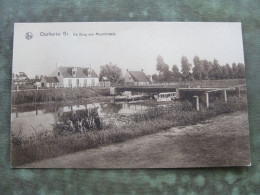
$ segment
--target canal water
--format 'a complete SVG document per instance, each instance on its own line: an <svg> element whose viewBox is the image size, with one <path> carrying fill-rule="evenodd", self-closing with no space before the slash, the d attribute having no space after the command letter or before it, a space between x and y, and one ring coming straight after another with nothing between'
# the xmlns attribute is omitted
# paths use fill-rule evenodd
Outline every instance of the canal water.
<svg viewBox="0 0 260 195"><path fill-rule="evenodd" d="M115 115L115 114L126 115L132 114L143 111L149 107L140 104L136 104L125 102L121 103L103 103L81 104L64 106L60 106L51 104L45 105L33 105L21 106L13 107L11 115L12 131L13 135L26 136L31 136L36 132L48 130L49 131L53 129L53 124L57 123L61 116L67 113L75 113L89 109L93 108L97 108L100 117L103 118Z"/></svg>

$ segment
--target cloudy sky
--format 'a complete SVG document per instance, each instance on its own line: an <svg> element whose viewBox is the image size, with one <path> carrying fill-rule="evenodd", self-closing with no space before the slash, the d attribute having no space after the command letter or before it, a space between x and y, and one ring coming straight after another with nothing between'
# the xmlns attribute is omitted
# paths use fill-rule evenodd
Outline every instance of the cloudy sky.
<svg viewBox="0 0 260 195"><path fill-rule="evenodd" d="M241 23L190 23L150 22L140 22L136 23L132 22L98 23L45 23L15 24L14 40L13 69L13 73L24 72L30 77L37 75L48 75L52 73L56 67L57 62L61 66L72 66L87 67L91 66L99 74L99 67L110 62L118 65L125 73L126 69L133 70L139 70L144 69L146 74L152 74L156 73L156 59L158 55L161 55L166 63L171 67L175 64L181 68L181 57L186 55L191 63L193 58L196 55L203 59L213 60L216 57L220 64L244 62L241 26ZM26 32L31 32L33 36L29 41L25 37ZM60 36L41 36L49 33L60 33ZM116 35L99 35L103 33L113 33ZM87 35L87 36L79 36L80 33ZM88 36L93 32L94 36ZM65 31L66 36L62 35Z"/></svg>

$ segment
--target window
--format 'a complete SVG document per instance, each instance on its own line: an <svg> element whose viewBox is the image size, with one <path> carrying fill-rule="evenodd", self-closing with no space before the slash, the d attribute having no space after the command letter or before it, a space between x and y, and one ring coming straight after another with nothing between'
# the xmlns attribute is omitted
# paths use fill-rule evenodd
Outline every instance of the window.
<svg viewBox="0 0 260 195"><path fill-rule="evenodd" d="M92 79L92 86L95 86L95 79Z"/></svg>
<svg viewBox="0 0 260 195"><path fill-rule="evenodd" d="M72 75L74 76L75 75L75 71L72 71Z"/></svg>
<svg viewBox="0 0 260 195"><path fill-rule="evenodd" d="M79 79L75 80L77 81L77 87L79 87L80 86L79 81Z"/></svg>
<svg viewBox="0 0 260 195"><path fill-rule="evenodd" d="M72 79L69 79L68 82L68 86L71 87L72 87Z"/></svg>

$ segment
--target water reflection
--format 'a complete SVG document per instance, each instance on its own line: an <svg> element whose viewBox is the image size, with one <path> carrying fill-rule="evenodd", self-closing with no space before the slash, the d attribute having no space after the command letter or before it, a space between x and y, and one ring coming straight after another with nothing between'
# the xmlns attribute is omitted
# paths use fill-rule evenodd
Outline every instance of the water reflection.
<svg viewBox="0 0 260 195"><path fill-rule="evenodd" d="M59 106L57 105L31 105L12 107L12 133L17 134L21 131L22 135L31 135L35 130L39 131L44 130L53 130L53 124L58 122L60 117L67 113L76 113L80 111L87 110L93 108L97 108L98 113L101 118L104 117L116 114L121 114L126 115L131 114L142 111L149 107L139 104L135 104L125 102L121 103L96 103L88 104Z"/></svg>

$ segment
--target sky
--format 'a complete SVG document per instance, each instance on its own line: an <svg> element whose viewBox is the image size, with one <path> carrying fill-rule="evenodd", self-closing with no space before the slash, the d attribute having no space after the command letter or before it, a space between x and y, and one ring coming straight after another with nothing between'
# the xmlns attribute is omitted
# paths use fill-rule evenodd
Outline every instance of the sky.
<svg viewBox="0 0 260 195"><path fill-rule="evenodd" d="M14 29L13 73L24 72L31 78L36 75L49 75L54 71L57 66L84 67L90 67L99 73L100 67L110 62L119 66L122 70L124 75L126 69L133 70L143 70L148 76L156 73L156 59L160 54L171 69L175 63L181 71L181 57L186 56L191 63L196 54L201 59L212 60L217 59L221 65L244 62L243 45L242 38L241 23L172 22L89 22L87 23L15 23ZM30 39L24 38L29 31L34 36ZM80 37L80 33L85 35Z"/></svg>

